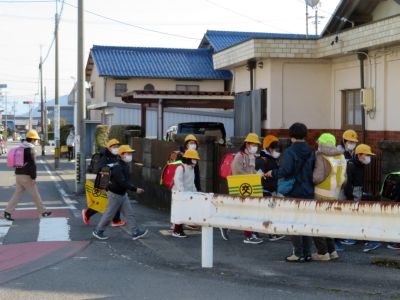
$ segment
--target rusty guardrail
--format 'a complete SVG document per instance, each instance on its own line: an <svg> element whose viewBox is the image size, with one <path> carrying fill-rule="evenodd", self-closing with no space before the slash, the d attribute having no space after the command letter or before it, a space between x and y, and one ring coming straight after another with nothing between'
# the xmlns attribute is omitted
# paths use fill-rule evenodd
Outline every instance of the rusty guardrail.
<svg viewBox="0 0 400 300"><path fill-rule="evenodd" d="M213 227L217 227L240 230L246 230L269 234L300 235L365 240L389 242L400 242L400 203L394 202L350 201L341 201L294 199L271 197L261 198L199 193L174 192L172 196L171 221L172 223L202 226L202 267L212 267L213 261L212 255L213 249Z"/></svg>

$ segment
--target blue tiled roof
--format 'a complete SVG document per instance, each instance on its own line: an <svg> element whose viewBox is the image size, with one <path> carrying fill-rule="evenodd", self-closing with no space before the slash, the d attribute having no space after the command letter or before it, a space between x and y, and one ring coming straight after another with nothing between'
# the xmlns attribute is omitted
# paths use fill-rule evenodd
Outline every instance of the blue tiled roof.
<svg viewBox="0 0 400 300"><path fill-rule="evenodd" d="M98 70L100 76L123 78L141 77L144 78L160 78L183 79L231 79L232 75L229 71L221 70L213 70L212 49L183 49L161 48L126 47L100 46L95 45L91 50L91 54Z"/></svg>
<svg viewBox="0 0 400 300"><path fill-rule="evenodd" d="M230 47L244 42L248 40L256 38L273 39L316 39L320 37L317 35L308 35L308 37L303 34L293 34L271 33L251 32L217 31L212 30L208 30L204 36L203 40L200 46L204 45L206 39L215 52L218 52Z"/></svg>

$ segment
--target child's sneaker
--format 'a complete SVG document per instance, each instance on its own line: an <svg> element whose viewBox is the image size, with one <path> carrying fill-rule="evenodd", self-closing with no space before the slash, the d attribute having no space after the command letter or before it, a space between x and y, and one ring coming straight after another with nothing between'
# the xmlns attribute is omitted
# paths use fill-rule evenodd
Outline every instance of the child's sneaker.
<svg viewBox="0 0 400 300"><path fill-rule="evenodd" d="M344 251L344 247L342 243L340 241L336 241L335 243L335 247L336 251Z"/></svg>
<svg viewBox="0 0 400 300"><path fill-rule="evenodd" d="M90 224L90 220L87 216L86 214L87 210L88 209L82 209L82 219L85 224L88 225Z"/></svg>
<svg viewBox="0 0 400 300"><path fill-rule="evenodd" d="M348 239L344 239L346 240L342 240L340 243L344 245L354 245L358 242L356 240Z"/></svg>
<svg viewBox="0 0 400 300"><path fill-rule="evenodd" d="M179 232L173 232L172 235L173 237L180 238L187 238L187 235L183 232L185 231L181 231Z"/></svg>
<svg viewBox="0 0 400 300"><path fill-rule="evenodd" d="M305 261L304 257L299 256L301 257L294 255L296 254L292 254L291 256L286 257L285 261L286 260L288 262L305 262Z"/></svg>
<svg viewBox="0 0 400 300"><path fill-rule="evenodd" d="M285 235L269 235L269 236L268 240L274 242L272 241L277 241L282 239L285 238Z"/></svg>
<svg viewBox="0 0 400 300"><path fill-rule="evenodd" d="M96 238L100 240L105 240L109 239L109 237L104 235L104 231L102 230L94 230L92 233L92 235Z"/></svg>
<svg viewBox="0 0 400 300"><path fill-rule="evenodd" d="M111 224L112 227L118 227L126 225L126 222L121 220L117 222L114 222L114 220Z"/></svg>
<svg viewBox="0 0 400 300"><path fill-rule="evenodd" d="M243 241L244 243L251 244L259 244L263 243L263 240L257 237L254 234L250 237L246 237Z"/></svg>
<svg viewBox="0 0 400 300"><path fill-rule="evenodd" d="M338 251L334 251L330 253L329 254L331 260L335 260L339 258L339 256L337 252Z"/></svg>
<svg viewBox="0 0 400 300"><path fill-rule="evenodd" d="M132 239L135 240L145 237L147 235L148 231L146 228L146 230L142 230L138 229L132 234Z"/></svg>
<svg viewBox="0 0 400 300"><path fill-rule="evenodd" d="M48 217L53 213L50 211L46 211L41 214L43 218L44 217Z"/></svg>
<svg viewBox="0 0 400 300"><path fill-rule="evenodd" d="M400 250L400 243L389 243L387 246L388 249L395 250Z"/></svg>
<svg viewBox="0 0 400 300"><path fill-rule="evenodd" d="M316 253L312 254L312 260L317 261L329 261L330 259L330 254L328 253L322 255L322 254L321 254Z"/></svg>
<svg viewBox="0 0 400 300"><path fill-rule="evenodd" d="M383 244L379 242L366 242L364 245L363 253L364 252L366 253L369 252L378 248Z"/></svg>

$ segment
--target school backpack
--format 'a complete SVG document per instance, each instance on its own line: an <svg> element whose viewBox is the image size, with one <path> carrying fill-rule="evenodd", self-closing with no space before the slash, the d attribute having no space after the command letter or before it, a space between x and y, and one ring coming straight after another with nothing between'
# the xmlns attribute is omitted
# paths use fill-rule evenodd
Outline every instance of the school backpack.
<svg viewBox="0 0 400 300"><path fill-rule="evenodd" d="M185 171L184 165L183 165L182 161L178 160L167 164L163 169L161 178L160 183L160 184L165 186L169 189L171 190L173 188L174 184L174 178L176 170L178 166L182 166L183 167L183 171Z"/></svg>
<svg viewBox="0 0 400 300"><path fill-rule="evenodd" d="M381 196L388 199L396 201L400 201L400 171L398 172L393 172L389 174L386 176L381 189Z"/></svg>
<svg viewBox="0 0 400 300"><path fill-rule="evenodd" d="M229 153L225 154L220 165L219 176L226 179L227 177L232 175L232 168L231 166L233 161L236 154L234 153Z"/></svg>
<svg viewBox="0 0 400 300"><path fill-rule="evenodd" d="M118 164L119 163L115 163L113 164L109 164L101 168L99 172L96 175L95 181L94 184L94 188L100 190L108 190L108 187L110 183L112 168Z"/></svg>
<svg viewBox="0 0 400 300"><path fill-rule="evenodd" d="M87 172L91 174L96 174L100 171L98 165L98 163L103 156L105 154L100 153L96 153L92 155L90 163L87 169Z"/></svg>
<svg viewBox="0 0 400 300"><path fill-rule="evenodd" d="M10 168L21 168L25 166L26 164L24 160L24 152L25 148L21 147L14 147L16 148L12 148L8 153L7 158L7 166Z"/></svg>

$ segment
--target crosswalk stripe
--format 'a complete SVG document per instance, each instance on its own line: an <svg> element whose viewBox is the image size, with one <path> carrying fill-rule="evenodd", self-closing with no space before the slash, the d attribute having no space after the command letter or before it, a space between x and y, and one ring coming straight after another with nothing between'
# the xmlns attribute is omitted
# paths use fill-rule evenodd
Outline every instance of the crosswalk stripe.
<svg viewBox="0 0 400 300"><path fill-rule="evenodd" d="M11 225L12 225L12 221L4 220L5 219L0 219L0 244L3 244L3 241L9 230Z"/></svg>
<svg viewBox="0 0 400 300"><path fill-rule="evenodd" d="M68 218L41 218L39 225L39 232L37 241L70 241L70 227L68 224Z"/></svg>

